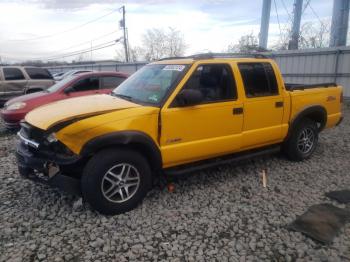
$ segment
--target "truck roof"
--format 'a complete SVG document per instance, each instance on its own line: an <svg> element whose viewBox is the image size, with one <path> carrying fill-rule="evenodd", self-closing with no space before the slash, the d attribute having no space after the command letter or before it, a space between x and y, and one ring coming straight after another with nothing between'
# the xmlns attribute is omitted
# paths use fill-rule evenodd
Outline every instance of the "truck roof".
<svg viewBox="0 0 350 262"><path fill-rule="evenodd" d="M242 53L205 53L203 54L199 54L183 57L170 57L161 59L153 63L154 64L191 64L195 61L201 60L212 60L214 59L220 61L220 60L224 61L229 60L250 60L271 59L268 57L260 53L246 53L248 54Z"/></svg>

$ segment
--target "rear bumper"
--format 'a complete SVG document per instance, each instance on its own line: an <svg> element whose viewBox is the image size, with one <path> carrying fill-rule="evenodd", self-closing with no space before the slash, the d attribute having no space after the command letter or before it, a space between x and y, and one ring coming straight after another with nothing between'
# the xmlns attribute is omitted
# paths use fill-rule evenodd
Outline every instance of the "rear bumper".
<svg viewBox="0 0 350 262"><path fill-rule="evenodd" d="M72 194L81 196L80 184L80 180L76 178L62 174L59 169L54 173L50 175L50 169L51 165L56 165L55 160L48 156L44 154L39 155L30 151L27 145L22 142L18 144L16 151L17 165L23 170L21 174L23 178L31 180L35 182L46 184L50 186L55 187ZM72 162L76 161L72 158ZM28 172L25 171L28 170Z"/></svg>

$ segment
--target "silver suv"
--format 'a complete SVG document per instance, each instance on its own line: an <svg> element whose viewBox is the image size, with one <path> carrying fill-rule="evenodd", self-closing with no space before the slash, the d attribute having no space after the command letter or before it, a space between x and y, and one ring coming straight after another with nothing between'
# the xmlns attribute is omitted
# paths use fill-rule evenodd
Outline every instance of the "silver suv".
<svg viewBox="0 0 350 262"><path fill-rule="evenodd" d="M26 94L45 90L56 82L54 80L50 72L46 69L37 67L7 66L0 66L0 107L8 100L14 97Z"/></svg>

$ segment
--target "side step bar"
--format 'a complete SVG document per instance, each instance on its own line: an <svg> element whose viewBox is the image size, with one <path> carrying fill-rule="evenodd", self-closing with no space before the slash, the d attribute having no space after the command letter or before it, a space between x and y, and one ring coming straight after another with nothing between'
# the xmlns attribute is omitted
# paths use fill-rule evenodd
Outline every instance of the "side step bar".
<svg viewBox="0 0 350 262"><path fill-rule="evenodd" d="M176 167L170 168L164 170L165 175L172 176L177 176L182 174L195 172L200 170L217 166L224 164L230 164L239 162L265 155L272 154L276 153L280 151L280 146L266 147L262 149L258 150L250 150L238 153L231 155L221 157L208 160L205 160L197 162Z"/></svg>

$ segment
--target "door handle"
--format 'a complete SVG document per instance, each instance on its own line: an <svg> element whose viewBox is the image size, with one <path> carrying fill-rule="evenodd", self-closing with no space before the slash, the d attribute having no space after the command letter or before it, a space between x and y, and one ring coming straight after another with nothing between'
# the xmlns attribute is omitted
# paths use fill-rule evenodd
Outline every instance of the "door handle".
<svg viewBox="0 0 350 262"><path fill-rule="evenodd" d="M239 108L234 108L233 110L233 114L236 115L243 114L243 108L241 107Z"/></svg>
<svg viewBox="0 0 350 262"><path fill-rule="evenodd" d="M279 101L275 103L275 107L278 108L283 107L283 101Z"/></svg>

